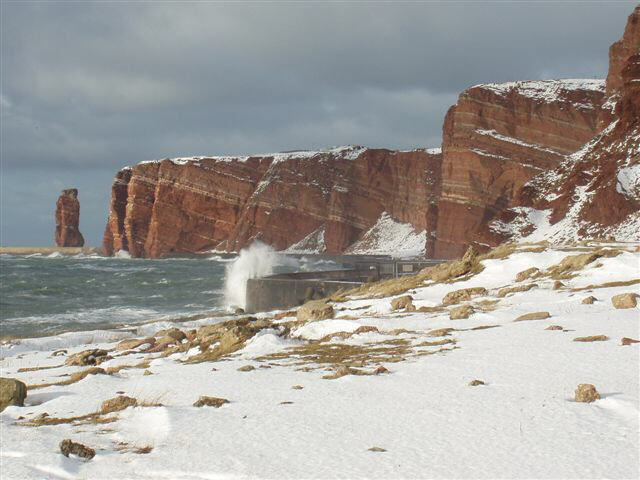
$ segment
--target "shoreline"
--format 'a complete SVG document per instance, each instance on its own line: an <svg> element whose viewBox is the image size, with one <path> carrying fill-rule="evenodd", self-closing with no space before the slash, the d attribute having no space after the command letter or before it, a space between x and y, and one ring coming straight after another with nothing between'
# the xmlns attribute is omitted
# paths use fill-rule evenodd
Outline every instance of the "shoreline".
<svg viewBox="0 0 640 480"><path fill-rule="evenodd" d="M20 255L45 254L60 253L64 255L91 254L96 254L103 255L102 248L98 247L28 247L10 246L6 247L2 246L0 249L0 254Z"/></svg>

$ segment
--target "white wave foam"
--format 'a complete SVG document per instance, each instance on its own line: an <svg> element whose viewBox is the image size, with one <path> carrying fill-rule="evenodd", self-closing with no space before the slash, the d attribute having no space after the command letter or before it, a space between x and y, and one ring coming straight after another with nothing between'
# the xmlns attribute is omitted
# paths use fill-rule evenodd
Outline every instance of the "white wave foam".
<svg viewBox="0 0 640 480"><path fill-rule="evenodd" d="M274 268L279 265L297 266L297 260L289 258L284 255L280 254L271 247L261 242L255 241L249 248L241 250L238 256L233 262L228 264L226 268L225 289L225 301L229 307L238 307L245 308L246 304L246 288L247 280L251 278L257 278L267 276L274 273Z"/></svg>

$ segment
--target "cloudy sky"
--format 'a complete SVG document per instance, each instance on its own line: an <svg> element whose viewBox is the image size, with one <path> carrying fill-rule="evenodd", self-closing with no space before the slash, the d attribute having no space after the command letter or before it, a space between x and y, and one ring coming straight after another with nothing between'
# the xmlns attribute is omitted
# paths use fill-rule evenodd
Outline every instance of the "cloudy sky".
<svg viewBox="0 0 640 480"><path fill-rule="evenodd" d="M88 245L100 245L107 215L112 177L119 168L142 160L197 154L238 154L315 148L346 144L399 148L439 145L443 116L461 90L478 83L531 79L606 76L608 46L621 36L627 16L637 2L413 2L409 3L357 2L224 2L179 3L115 2L9 2L1 1L1 167L0 244L5 245L53 245L55 200L62 188L78 187L81 204L81 228Z"/></svg>

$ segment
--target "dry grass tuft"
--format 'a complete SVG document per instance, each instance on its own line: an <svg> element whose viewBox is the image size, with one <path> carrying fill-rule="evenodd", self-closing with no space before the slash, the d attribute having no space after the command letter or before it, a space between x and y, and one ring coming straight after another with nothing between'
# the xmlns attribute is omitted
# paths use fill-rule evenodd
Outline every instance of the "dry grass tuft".
<svg viewBox="0 0 640 480"><path fill-rule="evenodd" d="M33 390L46 387L53 386L63 386L72 384L77 382L83 379L89 375L106 374L106 372L104 369L97 367L93 367L71 374L68 379L58 382L51 382L42 384L28 385L26 390Z"/></svg>
<svg viewBox="0 0 640 480"><path fill-rule="evenodd" d="M580 291L596 289L605 288L609 288L625 286L630 286L640 284L640 279L634 279L626 281L618 281L603 283L603 284L584 286L586 287L572 288L569 290L572 292L576 292Z"/></svg>

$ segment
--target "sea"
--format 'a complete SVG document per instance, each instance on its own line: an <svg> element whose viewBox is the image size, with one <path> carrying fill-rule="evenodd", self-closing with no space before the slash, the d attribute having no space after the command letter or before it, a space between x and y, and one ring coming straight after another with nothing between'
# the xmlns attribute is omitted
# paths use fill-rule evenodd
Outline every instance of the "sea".
<svg viewBox="0 0 640 480"><path fill-rule="evenodd" d="M18 338L48 336L67 332L124 328L154 321L176 321L189 316L224 312L234 308L229 302L229 288L242 289L242 278L233 280L230 285L230 272L245 278L252 273L242 271L253 268L244 257L215 254L186 258L149 259L106 257L95 254L67 256L56 252L52 254L12 255L0 254L0 337ZM272 255L269 264L258 269L260 274L339 269L342 264L315 256L291 257L283 255ZM269 255L254 255L264 262Z"/></svg>

